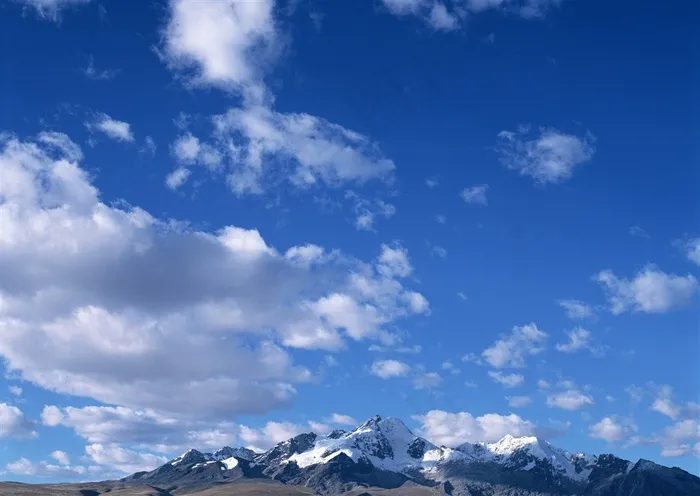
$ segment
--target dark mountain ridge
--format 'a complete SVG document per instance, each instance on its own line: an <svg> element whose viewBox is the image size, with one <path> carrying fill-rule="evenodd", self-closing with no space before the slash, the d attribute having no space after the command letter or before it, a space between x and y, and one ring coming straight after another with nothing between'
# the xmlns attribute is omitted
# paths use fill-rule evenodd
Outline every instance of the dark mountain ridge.
<svg viewBox="0 0 700 496"><path fill-rule="evenodd" d="M601 455L571 454L539 438L506 436L496 443L466 443L456 448L437 446L411 432L399 419L374 416L351 431L336 430L325 436L309 433L300 434L259 455L244 448L223 448L212 454L191 450L150 472L139 472L121 480L125 484L143 484L181 493L250 480L274 480L286 485L307 487L324 496L358 493L363 487L368 492L383 490L382 494L407 494L423 488L431 494L495 496L700 496L700 478L679 469L665 467L643 459L635 463L607 454Z"/></svg>

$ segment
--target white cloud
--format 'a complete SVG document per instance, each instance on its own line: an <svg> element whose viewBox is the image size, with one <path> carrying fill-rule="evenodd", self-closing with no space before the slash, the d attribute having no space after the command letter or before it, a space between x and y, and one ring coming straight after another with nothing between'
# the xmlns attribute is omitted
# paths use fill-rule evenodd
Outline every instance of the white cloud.
<svg viewBox="0 0 700 496"><path fill-rule="evenodd" d="M202 142L196 137L189 133L185 133L176 139L171 148L172 154L181 165L188 166L197 164L202 165L213 171L218 170L222 162L223 158L222 154L215 146Z"/></svg>
<svg viewBox="0 0 700 496"><path fill-rule="evenodd" d="M355 426L359 424L357 420L350 416L337 413L333 413L328 420L329 423L345 425L351 426Z"/></svg>
<svg viewBox="0 0 700 496"><path fill-rule="evenodd" d="M537 385L538 389L543 390L549 389L551 386L549 382L545 380L541 379L539 381L538 379Z"/></svg>
<svg viewBox="0 0 700 496"><path fill-rule="evenodd" d="M386 219L391 218L396 212L396 208L391 204L381 200L372 200L365 198L358 194L352 191L347 191L344 198L352 202L352 208L355 215L355 225L356 229L366 231L374 231L374 224L376 219L380 217Z"/></svg>
<svg viewBox="0 0 700 496"><path fill-rule="evenodd" d="M85 447L86 454L97 464L129 474L139 471L149 471L154 469L168 461L166 457L147 453L138 452L115 445L92 444Z"/></svg>
<svg viewBox="0 0 700 496"><path fill-rule="evenodd" d="M661 446L661 456L668 457L673 457L682 456L690 454L700 457L700 416L696 415L695 417L681 420L667 427L652 440Z"/></svg>
<svg viewBox="0 0 700 496"><path fill-rule="evenodd" d="M499 371L489 371L488 374L491 379L507 388L512 388L520 386L524 383L524 376L519 374L505 374Z"/></svg>
<svg viewBox="0 0 700 496"><path fill-rule="evenodd" d="M689 240L679 242L679 243L685 254L688 260L692 262L697 265L700 265L700 236Z"/></svg>
<svg viewBox="0 0 700 496"><path fill-rule="evenodd" d="M112 118L108 115L103 113L98 113L93 120L86 122L86 127L90 130L96 130L102 132L110 138L116 141L127 142L133 142L135 138L131 130L130 124L127 122L117 120Z"/></svg>
<svg viewBox="0 0 700 496"><path fill-rule="evenodd" d="M450 31L459 28L460 21L460 17L447 9L443 3L435 2L431 8L427 20L430 26L432 26L435 30Z"/></svg>
<svg viewBox="0 0 700 496"><path fill-rule="evenodd" d="M592 159L595 151L595 138L590 134L580 137L563 133L554 129L540 129L538 135L531 133L529 127L524 127L515 132L503 131L499 132L497 149L502 163L508 168L531 177L538 183L561 183L571 178L576 167Z"/></svg>
<svg viewBox="0 0 700 496"><path fill-rule="evenodd" d="M543 346L547 337L546 333L538 329L534 323L523 326L515 326L510 335L505 336L497 341L489 348L482 353L482 357L491 365L497 368L512 367L524 367L526 356L538 354L544 350Z"/></svg>
<svg viewBox="0 0 700 496"><path fill-rule="evenodd" d="M388 11L393 14L399 16L413 15L419 17L428 25L438 31L451 31L458 28L461 20L460 15L464 16L464 11L452 9L450 11L443 2L439 0L382 0Z"/></svg>
<svg viewBox="0 0 700 496"><path fill-rule="evenodd" d="M463 189L461 193L461 197L466 203L486 206L488 202L486 194L488 189L488 185L484 184Z"/></svg>
<svg viewBox="0 0 700 496"><path fill-rule="evenodd" d="M178 189L186 183L191 174L190 170L184 167L179 167L167 175L165 179L165 183L168 188L169 189L174 191Z"/></svg>
<svg viewBox="0 0 700 496"><path fill-rule="evenodd" d="M89 3L92 0L15 0L16 2L21 3L30 8L33 8L36 13L40 18L56 22L60 21L62 11L70 8Z"/></svg>
<svg viewBox="0 0 700 496"><path fill-rule="evenodd" d="M413 417L421 423L420 434L436 444L454 447L467 442L494 442L509 434L517 437L533 434L536 429L535 425L514 414L506 415L490 414L474 417L468 412L451 413L439 410L432 410L424 415Z"/></svg>
<svg viewBox="0 0 700 496"><path fill-rule="evenodd" d="M594 402L591 396L574 389L570 389L562 392L558 392L547 396L547 405L550 407L556 407L567 410L577 410L587 405L592 405Z"/></svg>
<svg viewBox="0 0 700 496"><path fill-rule="evenodd" d="M652 410L662 414L674 420L685 419L700 418L700 404L693 402L689 402L684 405L675 403L672 398L673 390L669 385L661 385L658 389L654 400L650 408Z"/></svg>
<svg viewBox="0 0 700 496"><path fill-rule="evenodd" d="M476 364L477 365L481 365L484 363L483 362L480 356L474 353L469 352L461 357L462 361Z"/></svg>
<svg viewBox="0 0 700 496"><path fill-rule="evenodd" d="M21 396L23 392L23 390L21 387L15 386L9 386L8 389L10 392L11 393L16 396Z"/></svg>
<svg viewBox="0 0 700 496"><path fill-rule="evenodd" d="M34 423L27 419L21 410L15 406L10 405L6 403L0 403L0 439L8 438L25 439L31 439L35 438L39 435L35 429Z"/></svg>
<svg viewBox="0 0 700 496"><path fill-rule="evenodd" d="M444 370L449 371L452 375L457 375L462 371L454 365L451 360L446 360L441 364L441 368Z"/></svg>
<svg viewBox="0 0 700 496"><path fill-rule="evenodd" d="M55 450L49 455L60 464L65 466L66 465L70 465L70 459L68 455L68 454L63 451L57 450Z"/></svg>
<svg viewBox="0 0 700 496"><path fill-rule="evenodd" d="M528 396L514 396L510 397L505 397L508 401L509 406L513 408L521 408L529 406L532 402L532 398Z"/></svg>
<svg viewBox="0 0 700 496"><path fill-rule="evenodd" d="M592 308L587 304L579 300L561 300L556 302L565 310L567 317L573 320L590 318L594 316L595 314Z"/></svg>
<svg viewBox="0 0 700 496"><path fill-rule="evenodd" d="M282 39L277 30L274 15L275 0L265 0L250 2L223 1L213 2L203 2L195 0L171 0L169 4L169 18L163 33L162 57L170 68L179 70L192 84L214 86L242 94L246 100L254 102L263 101L267 92L261 78L282 47Z"/></svg>
<svg viewBox="0 0 700 496"><path fill-rule="evenodd" d="M190 448L199 449L203 451L217 449L225 445L234 445L237 441L240 427L229 422L213 422L193 420L183 420L163 416L151 410L134 410L123 407L96 406L59 408L53 405L46 405L41 414L42 421L47 427L60 426L72 429L76 435L92 444L111 445L121 444L163 453L178 453Z"/></svg>
<svg viewBox="0 0 700 496"><path fill-rule="evenodd" d="M410 372L410 366L403 362L395 360L377 360L371 364L371 372L375 375L383 379L386 379L394 377L405 376Z"/></svg>
<svg viewBox="0 0 700 496"><path fill-rule="evenodd" d="M697 278L690 274L680 276L663 272L652 266L647 266L635 275L632 280L617 277L611 270L603 270L595 276L594 280L600 284L606 292L611 312L617 316L629 310L637 312L652 313L663 313L688 304L695 294L698 286Z"/></svg>
<svg viewBox="0 0 700 496"><path fill-rule="evenodd" d="M163 33L162 59L173 69L184 70L184 76L192 84L214 86L235 92L243 97L243 105L211 118L215 127L215 141L209 145L210 154L198 154L197 161L220 163L226 163L227 183L236 195L261 194L269 183L279 184L279 177L289 180L295 187L306 188L316 185L340 186L350 183L359 184L378 179L391 181L395 167L393 162L384 156L376 143L361 134L315 116L303 113L279 113L272 108L274 98L264 84L263 77L282 48L284 36L279 33L275 19L275 1L239 2L232 1L202 2L195 0L170 0L168 21ZM192 149L206 146L193 136L187 136L189 148L183 148L185 158L194 161ZM386 204L376 215L393 216L393 206ZM371 220L358 215L358 226L371 227Z"/></svg>
<svg viewBox="0 0 700 496"><path fill-rule="evenodd" d="M214 232L196 231L183 222L158 220L142 209L121 203L109 206L99 201L99 193L75 161L77 155L43 142L22 142L7 134L0 143L0 165L7 180L0 182L0 222L3 226L0 242L0 353L9 371L43 388L139 410L153 409L172 416L201 415L202 411L217 419L244 412L259 412L288 403L295 393L294 383L311 379L310 371L295 365L288 351L280 346L336 350L344 346L344 338L390 340L392 335L385 328L398 319L430 311L425 297L404 287L400 278L411 267L405 250L393 246L369 263L338 254L309 267L288 258L266 243L258 231L229 226Z"/></svg>
<svg viewBox="0 0 700 496"><path fill-rule="evenodd" d="M384 5L391 14L398 16L416 16L433 29L437 31L451 31L460 28L470 14L476 14L489 10L500 10L506 13L512 13L526 19L540 18L544 17L550 8L559 4L562 0L382 0Z"/></svg>
<svg viewBox="0 0 700 496"><path fill-rule="evenodd" d="M7 464L5 470L9 473L26 476L51 478L56 479L68 479L72 478L83 477L88 473L88 469L83 466L61 466L48 463L44 461L35 463L25 458L20 458L19 460Z"/></svg>
<svg viewBox="0 0 700 496"><path fill-rule="evenodd" d="M438 180L433 178L429 178L425 180L426 187L431 188L431 189L436 187L440 184Z"/></svg>
<svg viewBox="0 0 700 496"><path fill-rule="evenodd" d="M427 389L430 390L438 387L442 384L443 380L441 376L436 372L422 372L414 377L413 381L413 385L414 389L419 390Z"/></svg>
<svg viewBox="0 0 700 496"><path fill-rule="evenodd" d="M266 177L283 172L293 185L304 188L320 183L333 187L350 183L361 184L371 180L391 180L395 167L394 162L384 156L376 143L356 132L312 115L300 113L279 113L268 107L259 105L230 109L227 113L213 117L218 138L231 158L232 169L228 178L229 185L235 194L254 194L262 192ZM289 164L292 168L282 167L282 164Z"/></svg>
<svg viewBox="0 0 700 496"><path fill-rule="evenodd" d="M290 422L278 422L270 421L260 428L252 428L245 426L241 426L240 431L240 439L245 446L256 451L264 451L279 443L306 432L314 432L321 435L331 432L332 427L325 423L310 421L305 424L298 424ZM352 425L348 423L353 418L340 415L339 420L343 420L346 422L334 422L341 424Z"/></svg>
<svg viewBox="0 0 700 496"><path fill-rule="evenodd" d="M77 161L82 160L83 156L81 148L69 138L66 134L53 131L46 131L39 133L37 140L44 145L50 150L61 153L59 154L68 161Z"/></svg>
<svg viewBox="0 0 700 496"><path fill-rule="evenodd" d="M394 347L390 346L384 346L376 344L373 344L368 347L368 351L373 352L385 353L390 352L400 353L407 354L416 354L421 353L422 349L421 345L403 346Z"/></svg>
<svg viewBox="0 0 700 496"><path fill-rule="evenodd" d="M584 349L588 350L593 354L597 356L602 355L603 351L601 347L595 346L592 342L592 337L591 332L583 328L580 327L573 329L567 333L569 340L565 343L560 343L556 344L556 350L567 353L573 353Z"/></svg>
<svg viewBox="0 0 700 496"><path fill-rule="evenodd" d="M616 417L606 417L589 427L589 435L590 437L604 440L610 443L619 442L628 439L632 433L636 430L636 426L634 424L627 420Z"/></svg>

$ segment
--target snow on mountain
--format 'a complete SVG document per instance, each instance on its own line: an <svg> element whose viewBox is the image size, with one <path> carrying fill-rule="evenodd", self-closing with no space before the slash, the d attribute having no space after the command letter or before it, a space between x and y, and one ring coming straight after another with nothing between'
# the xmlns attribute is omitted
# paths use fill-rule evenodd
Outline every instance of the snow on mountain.
<svg viewBox="0 0 700 496"><path fill-rule="evenodd" d="M335 432L324 438L318 438L310 449L290 455L283 463L295 462L300 468L326 463L342 453L355 461L363 457L377 468L394 472L404 472L415 469L429 470L439 463L455 457L462 458L462 454L448 448L438 447L426 440L414 435L398 418L374 416L350 432Z"/></svg>
<svg viewBox="0 0 700 496"><path fill-rule="evenodd" d="M241 447L237 448L233 448L226 446L212 453L212 457L214 460L221 461L233 457L240 459L251 461L256 456L255 452L249 449Z"/></svg>
<svg viewBox="0 0 700 496"><path fill-rule="evenodd" d="M194 449L190 449L169 462L173 467L192 465L191 469L195 469L215 463L221 463L221 470L230 470L238 466L240 460L252 461L256 453L249 449L245 448L233 448L226 446L212 453L203 453Z"/></svg>

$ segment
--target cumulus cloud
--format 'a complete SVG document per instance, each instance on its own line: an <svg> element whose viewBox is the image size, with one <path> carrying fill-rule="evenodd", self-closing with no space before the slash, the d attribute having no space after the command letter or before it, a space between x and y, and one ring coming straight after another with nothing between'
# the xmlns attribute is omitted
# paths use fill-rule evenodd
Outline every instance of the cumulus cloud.
<svg viewBox="0 0 700 496"><path fill-rule="evenodd" d="M55 450L50 454L51 458L52 458L62 465L70 465L70 459L68 455L68 454L63 451L57 450Z"/></svg>
<svg viewBox="0 0 700 496"><path fill-rule="evenodd" d="M500 157L501 162L508 168L530 177L538 183L544 184L549 183L555 184L564 182L571 178L576 167L592 159L595 151L595 138L589 133L582 137L563 133L554 129L540 129L538 133L532 133L529 127L522 127L516 131L501 131L498 136L498 143L496 149Z"/></svg>
<svg viewBox="0 0 700 496"><path fill-rule="evenodd" d="M328 434L334 428L333 425L357 426L358 422L353 418L346 415L334 413L323 422L310 421L302 424L289 422L268 422L263 426L259 428L252 428L245 426L240 426L240 440L247 447L256 451L263 451L270 448L276 444L287 440L299 434L307 432L314 432L320 435Z"/></svg>
<svg viewBox="0 0 700 496"><path fill-rule="evenodd" d="M651 440L661 446L661 456L670 457L684 456L690 454L700 457L700 416L693 418L688 418L677 422L667 427L660 433Z"/></svg>
<svg viewBox="0 0 700 496"><path fill-rule="evenodd" d="M491 379L507 388L512 388L520 386L524 383L524 376L519 374L505 374L499 371L489 371L488 374Z"/></svg>
<svg viewBox="0 0 700 496"><path fill-rule="evenodd" d="M347 191L344 198L352 203L352 209L355 215L355 225L356 229L364 231L374 231L375 220L379 218L390 219L396 212L396 208L391 204L379 199L371 200L360 195L352 191Z"/></svg>
<svg viewBox="0 0 700 496"><path fill-rule="evenodd" d="M62 12L67 9L89 3L92 0L13 0L34 10L38 17L51 21L56 22L60 21Z"/></svg>
<svg viewBox="0 0 700 496"><path fill-rule="evenodd" d="M666 416L674 420L685 419L700 418L700 405L696 402L689 402L685 404L677 404L673 399L673 389L668 385L661 385L658 389L655 397L650 409Z"/></svg>
<svg viewBox="0 0 700 496"><path fill-rule="evenodd" d="M18 397L22 395L23 391L24 390L20 387L16 386L9 386L8 389L13 395L18 396Z"/></svg>
<svg viewBox="0 0 700 496"><path fill-rule="evenodd" d="M589 395L583 393L575 389L570 389L565 391L554 393L547 396L547 405L550 407L555 407L567 410L577 410L587 405L592 405L594 402L593 398Z"/></svg>
<svg viewBox="0 0 700 496"><path fill-rule="evenodd" d="M395 377L406 376L410 371L410 366L403 362L395 360L377 360L371 364L371 372L378 377L385 379Z"/></svg>
<svg viewBox="0 0 700 496"><path fill-rule="evenodd" d="M466 203L486 206L488 202L486 194L489 186L484 184L463 189L461 193L461 197Z"/></svg>
<svg viewBox="0 0 700 496"><path fill-rule="evenodd" d="M688 240L683 241L679 241L678 244L682 249L685 254L687 259L697 265L700 265L700 237L696 237Z"/></svg>
<svg viewBox="0 0 700 496"><path fill-rule="evenodd" d="M604 353L602 348L593 344L591 332L583 328L580 327L573 329L567 333L568 338L568 342L556 344L556 350L567 353L573 353L584 349L589 351L596 356L600 356Z"/></svg>
<svg viewBox="0 0 700 496"><path fill-rule="evenodd" d="M25 458L21 458L13 462L8 463L5 468L6 472L18 475L36 477L59 479L70 479L79 477L83 477L89 472L88 468L81 466L64 466L47 463L46 461L37 462L33 462Z"/></svg>
<svg viewBox="0 0 700 496"><path fill-rule="evenodd" d="M595 314L592 308L587 304L579 300L561 300L556 303L565 310L567 317L573 320L590 318L594 316Z"/></svg>
<svg viewBox="0 0 700 496"><path fill-rule="evenodd" d="M328 420L331 423L338 424L350 426L354 426L358 425L358 421L352 417L347 415L337 413L333 413Z"/></svg>
<svg viewBox="0 0 700 496"><path fill-rule="evenodd" d="M130 474L139 471L149 471L154 469L168 461L166 457L147 453L138 452L115 445L92 444L85 447L86 454L97 464L125 473Z"/></svg>
<svg viewBox="0 0 700 496"><path fill-rule="evenodd" d="M467 442L473 443L478 442L494 442L509 434L517 437L531 435L536 432L536 426L532 422L524 420L517 415L513 414L508 415L490 414L474 417L468 412L451 413L439 410L431 410L425 414L414 417L421 424L420 434L436 444L454 447Z"/></svg>
<svg viewBox="0 0 700 496"><path fill-rule="evenodd" d="M178 167L167 175L165 179L165 183L167 188L174 191L178 189L186 183L191 174L190 170L184 167Z"/></svg>
<svg viewBox="0 0 700 496"><path fill-rule="evenodd" d="M301 113L280 113L266 106L257 105L231 109L213 118L218 139L229 153L231 170L227 179L230 187L235 194L253 194L262 192L265 180L283 172L293 186L304 188L319 184L338 186L350 183L361 184L371 180L391 180L395 166L392 160L385 157L377 144L364 135L312 115ZM291 168L286 168L281 164L290 164Z"/></svg>
<svg viewBox="0 0 700 496"><path fill-rule="evenodd" d="M171 416L207 414L221 419L235 413L260 412L288 403L295 393L294 383L312 378L308 370L295 365L286 347L333 349L344 347L344 339L389 341L392 335L384 327L400 318L430 311L425 297L404 287L401 280L410 267L405 250L387 246L374 261L364 262L339 254L305 265L268 246L258 231L228 226L213 232L196 231L182 222L159 220L144 210L124 204L109 206L100 201L98 192L76 161L78 155L52 143L22 141L5 134L0 147L0 165L7 180L0 182L0 272L0 351L8 370L41 387L64 394L77 395L138 410L154 409Z"/></svg>
<svg viewBox="0 0 700 496"><path fill-rule="evenodd" d="M617 276L610 270L604 270L598 273L594 278L605 290L612 314L618 315L630 310L635 312L654 313L663 313L687 305L695 295L698 285L697 279L691 274L681 276L666 273L652 266L647 266L636 274L633 279L621 278Z"/></svg>
<svg viewBox="0 0 700 496"><path fill-rule="evenodd" d="M215 128L214 142L206 145L190 134L180 138L175 146L175 155L183 158L183 167L188 167L188 161L222 163L228 185L235 195L261 194L270 183L279 184L281 177L299 189L316 185L337 186L348 184L361 184L371 180L391 180L395 166L392 160L384 156L376 143L359 133L319 117L303 113L281 113L273 109L274 98L264 83L264 77L284 44L275 19L275 1L239 2L228 0L213 2L201 2L194 0L170 0L167 24L163 31L161 54L164 61L192 84L219 87L242 96L243 105L211 118ZM386 205L376 215L392 216L394 206ZM358 216L358 226L371 227L367 216ZM210 146L209 152L202 155L204 146Z"/></svg>
<svg viewBox="0 0 700 496"><path fill-rule="evenodd" d="M202 2L195 0L170 0L169 5L168 20L163 32L162 57L169 67L180 72L191 84L213 86L243 94L247 100L259 101L265 98L266 92L262 79L270 64L275 58L282 46L282 39L279 35L274 17L275 1L238 2L229 0L214 2Z"/></svg>
<svg viewBox="0 0 700 496"><path fill-rule="evenodd" d="M511 367L524 367L526 356L535 355L545 350L543 346L547 338L547 334L537 328L536 324L532 323L524 326L515 326L510 335L505 336L498 340L490 347L483 351L482 356L484 360L494 367L498 368Z"/></svg>
<svg viewBox="0 0 700 496"><path fill-rule="evenodd" d="M111 139L123 142L133 142L135 138L131 130L131 125L127 122L121 121L114 119L108 115L103 113L98 113L93 119L85 123L86 127L92 131L97 131L101 132Z"/></svg>
<svg viewBox="0 0 700 496"><path fill-rule="evenodd" d="M27 419L21 410L15 406L10 405L6 403L0 403L0 439L6 438L27 439L32 439L38 436L34 423Z"/></svg>
<svg viewBox="0 0 700 496"><path fill-rule="evenodd" d="M593 438L601 439L611 443L619 442L628 439L636 429L636 427L631 421L617 417L606 417L589 427L589 436Z"/></svg>

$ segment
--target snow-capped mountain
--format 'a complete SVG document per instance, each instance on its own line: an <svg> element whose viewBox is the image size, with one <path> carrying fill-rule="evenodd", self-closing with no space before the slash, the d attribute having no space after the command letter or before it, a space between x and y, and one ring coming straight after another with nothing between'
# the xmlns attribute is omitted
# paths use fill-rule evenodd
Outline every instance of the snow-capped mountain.
<svg viewBox="0 0 700 496"><path fill-rule="evenodd" d="M167 484L190 487L231 482L244 478L262 478L273 479L287 484L311 487L322 495L339 495L361 486L400 490L404 484L415 484L454 496L474 494L491 495L564 495L621 496L632 494L643 496L659 495L680 496L700 494L700 479L679 469L663 467L644 460L634 463L609 455L572 454L555 447L545 440L535 437L514 437L509 435L494 443L467 443L455 448L438 446L416 435L399 419L374 416L350 431L337 430L323 436L312 433L304 433L281 443L264 453L257 454L245 448L225 447L213 453L189 450L154 471L137 473L123 480L145 482L152 485ZM626 492L625 486L635 488L632 492Z"/></svg>

